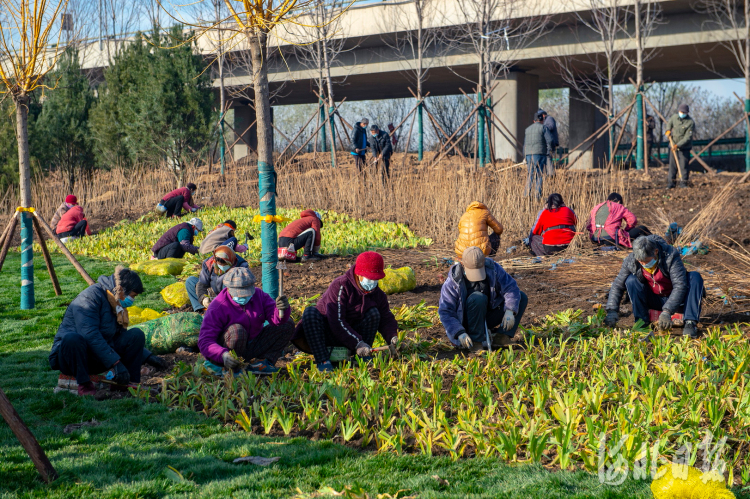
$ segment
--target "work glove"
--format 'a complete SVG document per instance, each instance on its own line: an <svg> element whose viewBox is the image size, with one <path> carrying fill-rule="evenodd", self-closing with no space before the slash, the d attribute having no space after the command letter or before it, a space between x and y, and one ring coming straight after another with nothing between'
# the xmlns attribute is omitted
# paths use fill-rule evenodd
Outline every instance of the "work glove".
<svg viewBox="0 0 750 499"><path fill-rule="evenodd" d="M208 308L209 305L211 300L208 296L204 296L201 302L203 306L203 307Z"/></svg>
<svg viewBox="0 0 750 499"><path fill-rule="evenodd" d="M671 130L667 130L665 133L665 135L669 137L671 134L672 133Z"/></svg>
<svg viewBox="0 0 750 499"><path fill-rule="evenodd" d="M191 212L195 213L196 212L198 211L198 208L191 208Z"/></svg>
<svg viewBox="0 0 750 499"><path fill-rule="evenodd" d="M389 351L392 358L398 358L399 356L397 344L398 344L398 337L394 336L391 341L389 345Z"/></svg>
<svg viewBox="0 0 750 499"><path fill-rule="evenodd" d="M676 152L678 149L677 145L676 144L672 146L672 150Z"/></svg>
<svg viewBox="0 0 750 499"><path fill-rule="evenodd" d="M356 354L360 357L366 357L370 356L372 352L371 347L361 340L357 345L356 348Z"/></svg>
<svg viewBox="0 0 750 499"><path fill-rule="evenodd" d="M279 310L279 312L282 312L290 308L290 305L288 299L286 295L279 295L275 301L277 310Z"/></svg>
<svg viewBox="0 0 750 499"><path fill-rule="evenodd" d="M504 331L510 331L513 327L515 323L515 317L514 313L510 310L506 310L503 318L501 326Z"/></svg>
<svg viewBox="0 0 750 499"><path fill-rule="evenodd" d="M243 253L247 251L248 249L249 248L245 245L241 244L237 244L235 248L235 251L238 253Z"/></svg>
<svg viewBox="0 0 750 499"><path fill-rule="evenodd" d="M229 369L233 370L239 367L241 362L237 359L232 356L230 351L227 351L222 354L222 358L224 366Z"/></svg>
<svg viewBox="0 0 750 499"><path fill-rule="evenodd" d="M110 371L107 373L106 378L110 380L119 385L127 385L130 381L130 374L126 367L118 360L112 367Z"/></svg>
<svg viewBox="0 0 750 499"><path fill-rule="evenodd" d="M527 237L522 240L523 245L529 247L530 247L530 239Z"/></svg>
<svg viewBox="0 0 750 499"><path fill-rule="evenodd" d="M464 332L459 335L458 339L460 344L463 348L468 349L472 348L473 344L472 340L471 339L468 335L468 334Z"/></svg>
<svg viewBox="0 0 750 499"><path fill-rule="evenodd" d="M663 310L659 316L657 323L660 330L665 331L671 329L672 323L671 312L667 310Z"/></svg>
<svg viewBox="0 0 750 499"><path fill-rule="evenodd" d="M605 319L604 320L604 324L609 327L615 327L619 319L619 315L618 311L613 310L609 310L611 311L608 311Z"/></svg>

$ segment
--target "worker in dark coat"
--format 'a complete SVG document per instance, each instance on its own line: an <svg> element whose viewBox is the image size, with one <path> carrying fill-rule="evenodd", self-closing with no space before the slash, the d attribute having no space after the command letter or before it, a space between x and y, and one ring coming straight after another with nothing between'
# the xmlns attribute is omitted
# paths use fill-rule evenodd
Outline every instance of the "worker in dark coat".
<svg viewBox="0 0 750 499"><path fill-rule="evenodd" d="M76 377L79 395L93 395L96 390L89 375L107 372L107 378L120 385L140 382L142 363L148 351L144 350L145 336L139 328L128 328L128 307L132 306L135 298L145 290L137 273L118 265L113 275L99 277L98 282L82 291L68 306L54 339L49 358L50 367L67 375Z"/></svg>
<svg viewBox="0 0 750 499"><path fill-rule="evenodd" d="M365 165L366 155L368 145L367 132L367 127L370 121L364 117L361 121L356 123L352 131L351 139L352 147L351 153L355 159L355 164L359 172L362 171L362 167Z"/></svg>
<svg viewBox="0 0 750 499"><path fill-rule="evenodd" d="M689 106L686 104L681 104L678 109L678 113L670 117L666 125L666 131L665 133L670 141L670 147L668 181L667 189L674 188L676 176L679 170L680 182L680 187L688 187L690 154L695 127L695 123L689 114ZM676 163L676 159L679 160L679 165Z"/></svg>
<svg viewBox="0 0 750 499"><path fill-rule="evenodd" d="M159 238L152 248L153 255L152 259L182 258L185 253L198 254L200 249L193 245L194 238L203 230L203 223L199 218L194 218L189 221L179 224L171 228Z"/></svg>
<svg viewBox="0 0 750 499"><path fill-rule="evenodd" d="M683 335L693 338L698 337L697 326L701 312L701 304L704 293L703 278L697 271L687 272L678 249L670 245L658 235L641 236L633 241L633 251L624 260L620 271L611 287L606 307L607 313L605 324L614 328L619 318L619 308L623 294L627 290L633 309L634 318L642 320L646 325L651 323L649 310L661 311L657 323L660 330L669 330L672 326L672 314L684 311L684 324Z"/></svg>
<svg viewBox="0 0 750 499"><path fill-rule="evenodd" d="M381 131L377 125L372 125L370 129L370 133L368 137L368 145L375 161L383 161L384 173L386 177L390 177L390 160L393 150L390 134L382 130Z"/></svg>
<svg viewBox="0 0 750 499"><path fill-rule="evenodd" d="M524 138L524 151L528 172L527 182L524 195L528 195L533 192L537 197L541 197L542 193L543 174L546 168L547 157L552 149L553 138L550 132L543 124L543 114L537 112L534 117L534 123L526 128Z"/></svg>

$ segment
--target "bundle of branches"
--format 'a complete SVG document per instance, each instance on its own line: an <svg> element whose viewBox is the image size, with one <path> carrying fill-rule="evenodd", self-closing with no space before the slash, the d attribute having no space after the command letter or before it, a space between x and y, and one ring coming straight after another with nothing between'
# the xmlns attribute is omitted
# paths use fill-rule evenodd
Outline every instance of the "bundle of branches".
<svg viewBox="0 0 750 499"><path fill-rule="evenodd" d="M718 228L718 224L725 218L727 208L734 199L738 189L737 184L732 180L684 227L682 232L675 244L678 246L684 246L694 241L699 240L704 241L713 236Z"/></svg>

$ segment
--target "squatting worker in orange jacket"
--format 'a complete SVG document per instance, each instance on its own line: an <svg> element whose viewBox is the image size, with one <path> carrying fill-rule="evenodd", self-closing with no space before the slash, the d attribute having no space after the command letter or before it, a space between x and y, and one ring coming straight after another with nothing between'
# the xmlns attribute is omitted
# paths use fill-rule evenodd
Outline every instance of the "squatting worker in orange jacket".
<svg viewBox="0 0 750 499"><path fill-rule="evenodd" d="M494 256L499 248L500 242L500 236L504 230L502 226L483 203L475 201L469 205L459 221L459 235L454 247L456 253L460 259L467 247L478 246L486 256ZM489 228L493 229L493 235L489 235Z"/></svg>

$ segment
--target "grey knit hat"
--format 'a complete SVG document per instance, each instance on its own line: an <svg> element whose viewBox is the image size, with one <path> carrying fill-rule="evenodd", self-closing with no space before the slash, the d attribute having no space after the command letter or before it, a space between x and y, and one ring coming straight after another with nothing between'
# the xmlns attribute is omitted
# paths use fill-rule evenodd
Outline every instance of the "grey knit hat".
<svg viewBox="0 0 750 499"><path fill-rule="evenodd" d="M223 284L228 290L232 297L247 297L253 295L256 281L254 274L247 268L239 267L235 267L227 271L223 280Z"/></svg>

